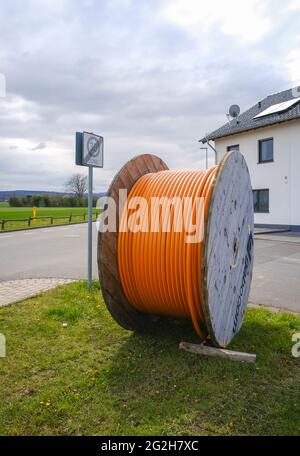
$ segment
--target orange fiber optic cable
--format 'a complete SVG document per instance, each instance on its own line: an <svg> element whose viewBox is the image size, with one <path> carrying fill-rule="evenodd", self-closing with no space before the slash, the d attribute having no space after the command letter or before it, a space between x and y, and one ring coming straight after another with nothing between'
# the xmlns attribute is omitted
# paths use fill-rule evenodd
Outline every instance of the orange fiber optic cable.
<svg viewBox="0 0 300 456"><path fill-rule="evenodd" d="M125 230L132 215L136 209L128 209L121 214L118 242L118 266L123 290L130 304L141 312L156 315L164 315L172 317L192 320L195 329L201 338L206 338L208 333L205 323L202 301L201 270L202 264L202 242L187 243L187 238L190 234L178 218L183 216L183 211L170 210L168 220L162 211L151 211L152 198L179 198L181 202L189 198L191 202L184 213L188 220L195 221L196 213L196 202L198 198L202 198L203 206L203 219L206 217L217 167L205 170L164 171L146 174L135 183L128 196L128 201L135 201L131 198L143 197L148 205L139 205L139 216L141 225L148 227L147 231L142 230L133 232L129 229ZM168 221L170 229L165 231L163 228ZM151 225L159 227L157 231L151 231ZM182 226L181 231L175 231L174 226Z"/></svg>

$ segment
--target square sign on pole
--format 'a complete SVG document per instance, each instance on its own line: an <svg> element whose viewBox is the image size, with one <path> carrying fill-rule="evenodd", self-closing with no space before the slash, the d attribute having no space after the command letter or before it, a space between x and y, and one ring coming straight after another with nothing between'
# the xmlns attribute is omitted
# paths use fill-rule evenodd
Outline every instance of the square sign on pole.
<svg viewBox="0 0 300 456"><path fill-rule="evenodd" d="M83 166L103 167L103 148L104 144L103 137L93 133L85 132L81 133L77 132L76 135L76 164Z"/></svg>
<svg viewBox="0 0 300 456"><path fill-rule="evenodd" d="M90 290L92 286L92 216L93 194L93 167L103 167L103 137L93 133L83 132L76 132L76 156L75 161L78 166L88 166L89 170L88 175L88 286Z"/></svg>

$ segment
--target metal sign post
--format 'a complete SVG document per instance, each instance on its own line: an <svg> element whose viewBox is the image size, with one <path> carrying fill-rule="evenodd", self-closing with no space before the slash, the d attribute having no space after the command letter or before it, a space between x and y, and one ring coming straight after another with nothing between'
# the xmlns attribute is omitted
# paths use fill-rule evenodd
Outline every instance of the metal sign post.
<svg viewBox="0 0 300 456"><path fill-rule="evenodd" d="M89 164L88 171L88 288L91 289L92 285L92 220L93 198L93 166Z"/></svg>
<svg viewBox="0 0 300 456"><path fill-rule="evenodd" d="M103 137L92 133L84 132L83 133L77 132L76 135L76 164L82 166L88 166L88 288L91 289L92 285L92 220L93 198L93 167L103 167Z"/></svg>

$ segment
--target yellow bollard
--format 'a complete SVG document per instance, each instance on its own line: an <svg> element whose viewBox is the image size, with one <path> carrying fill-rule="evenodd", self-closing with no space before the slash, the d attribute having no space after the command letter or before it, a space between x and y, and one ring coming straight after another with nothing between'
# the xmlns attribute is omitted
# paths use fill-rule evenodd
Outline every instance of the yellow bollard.
<svg viewBox="0 0 300 456"><path fill-rule="evenodd" d="M35 206L33 206L33 219L35 225L36 223L37 209L37 207Z"/></svg>

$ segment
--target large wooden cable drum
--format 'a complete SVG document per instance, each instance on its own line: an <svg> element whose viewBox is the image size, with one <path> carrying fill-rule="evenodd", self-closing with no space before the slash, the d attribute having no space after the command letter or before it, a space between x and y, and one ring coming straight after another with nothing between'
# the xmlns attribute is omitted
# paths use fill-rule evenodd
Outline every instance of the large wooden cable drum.
<svg viewBox="0 0 300 456"><path fill-rule="evenodd" d="M203 338L209 338L217 346L226 347L241 327L249 296L253 265L253 204L251 184L247 165L242 155L237 150L226 154L219 165L209 170L197 171L169 171L167 165L158 157L148 154L138 156L127 163L114 178L108 192L108 196L113 197L117 205L117 231L99 233L98 246L98 259L99 275L102 292L107 308L118 323L125 328L138 331L155 323L157 316L165 315L177 318L190 318L198 334ZM126 189L130 199L137 195L145 197L148 201L157 195L165 197L181 196L180 198L201 196L204 200L204 237L200 243L188 244L183 243L184 234L171 232L148 233L119 231L120 223L124 223L124 215L118 213L119 189Z"/></svg>

